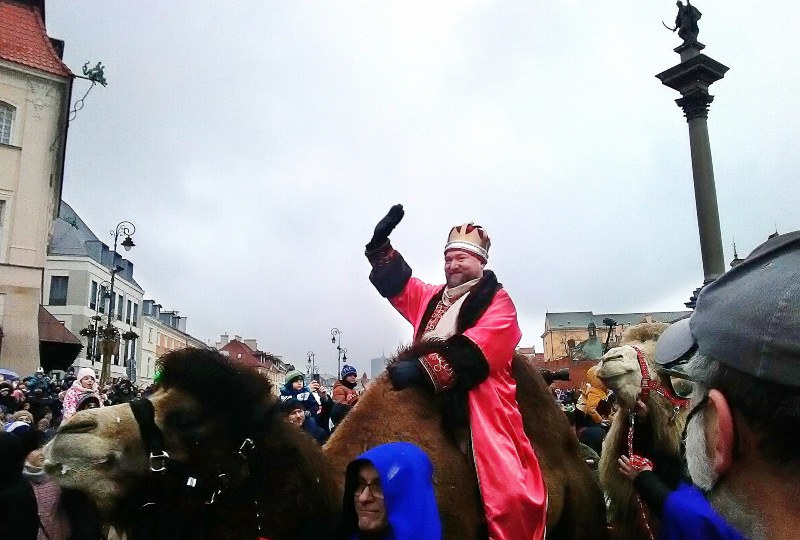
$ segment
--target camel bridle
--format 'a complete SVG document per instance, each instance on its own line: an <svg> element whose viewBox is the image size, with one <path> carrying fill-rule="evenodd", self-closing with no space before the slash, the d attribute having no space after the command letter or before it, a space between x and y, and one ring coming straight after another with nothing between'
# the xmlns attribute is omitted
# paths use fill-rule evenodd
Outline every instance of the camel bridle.
<svg viewBox="0 0 800 540"><path fill-rule="evenodd" d="M178 484L204 501L205 505L214 505L231 487L233 480L238 481L241 487L252 491L248 497L255 508L258 537L262 537L262 525L258 501L253 488L255 474L262 466L257 459L250 459L256 447L255 434L244 437L238 448L237 457L240 468L245 468L249 471L232 478L232 474L221 472L215 476L205 477L195 473L187 464L170 457L166 449L164 434L155 421L155 408L149 399L143 398L134 400L129 403L139 428L143 444L148 455L149 472L154 475L165 476L167 473L178 480ZM269 410L265 410L261 419L257 424L263 425L269 414ZM142 505L141 509L157 504L151 500Z"/></svg>
<svg viewBox="0 0 800 540"><path fill-rule="evenodd" d="M654 391L669 401L673 407L673 415L671 419L674 419L680 409L688 407L689 400L678 396L670 389L661 384L657 379L651 378L649 372L643 352L638 347L632 346L637 355L637 359L642 375L640 398L642 402L646 404L649 399L651 391Z"/></svg>

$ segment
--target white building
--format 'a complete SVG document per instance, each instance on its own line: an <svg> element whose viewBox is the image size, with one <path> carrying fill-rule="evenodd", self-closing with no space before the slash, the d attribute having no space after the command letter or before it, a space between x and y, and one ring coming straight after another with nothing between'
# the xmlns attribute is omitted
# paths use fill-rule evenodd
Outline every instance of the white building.
<svg viewBox="0 0 800 540"><path fill-rule="evenodd" d="M64 43L47 37L44 22L44 0L0 1L0 328L2 332L2 346L0 350L0 365L26 375L32 373L40 363L39 352L39 307L43 299L43 276L52 221L57 215L62 187L64 160L73 75L61 59Z"/></svg>
<svg viewBox="0 0 800 540"><path fill-rule="evenodd" d="M44 276L45 308L60 321L74 334L80 335L85 348L75 362L75 366L93 366L99 372L101 358L96 334L92 336L92 331L107 324L109 314L112 249L95 235L67 203L62 201L59 216L53 223L53 231ZM118 270L114 280L114 311L111 315L111 322L123 336L129 332L141 336L141 309L144 291L133 278L134 264L117 254L115 264ZM137 360L138 337L128 340L122 340L118 354L113 357L111 368L111 377L127 376L134 380Z"/></svg>

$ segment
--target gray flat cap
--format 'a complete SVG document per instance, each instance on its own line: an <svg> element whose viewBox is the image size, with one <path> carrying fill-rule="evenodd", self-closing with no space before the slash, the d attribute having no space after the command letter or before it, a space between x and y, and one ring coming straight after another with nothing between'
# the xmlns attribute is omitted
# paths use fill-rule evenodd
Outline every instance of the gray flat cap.
<svg viewBox="0 0 800 540"><path fill-rule="evenodd" d="M691 333L697 343L699 351L724 364L763 380L791 387L800 387L800 231L775 236L757 248L740 264L704 288L698 297L695 311L690 320Z"/></svg>
<svg viewBox="0 0 800 540"><path fill-rule="evenodd" d="M690 318L683 318L670 325L663 333L656 343L654 360L660 373L681 378L687 378L683 368L697 348L695 341L690 331Z"/></svg>

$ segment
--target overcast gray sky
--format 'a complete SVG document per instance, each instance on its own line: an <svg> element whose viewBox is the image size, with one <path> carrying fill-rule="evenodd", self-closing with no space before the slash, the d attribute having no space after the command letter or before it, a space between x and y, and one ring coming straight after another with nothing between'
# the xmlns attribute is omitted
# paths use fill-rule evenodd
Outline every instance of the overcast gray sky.
<svg viewBox="0 0 800 540"><path fill-rule="evenodd" d="M421 279L442 282L442 247L451 226L471 219L487 227L493 239L489 264L516 302L524 334L521 345L540 349L545 311L591 310L598 312L678 310L702 280L686 122L673 100L679 96L653 76L680 61L672 50L681 40L661 25L675 20L675 1L381 2L162 1L50 0L47 6L48 32L66 42L65 62L78 74L85 61L105 63L108 88L94 88L69 131L64 197L102 239L123 218L136 223L135 276L150 297L188 317L189 332L202 339L217 339L222 331L257 338L260 347L302 366L310 349L324 371L335 371L336 352L330 341L330 328L341 328L344 348L361 372L370 359L411 339L411 327L371 288L363 248L375 224L393 203L403 202L407 215L391 238ZM714 87L709 123L726 260L732 259L734 238L742 257L774 231L797 230L800 196L800 80L797 75L800 34L788 23L800 20L799 1L697 0L704 53L732 68ZM74 99L89 86L78 79Z"/></svg>

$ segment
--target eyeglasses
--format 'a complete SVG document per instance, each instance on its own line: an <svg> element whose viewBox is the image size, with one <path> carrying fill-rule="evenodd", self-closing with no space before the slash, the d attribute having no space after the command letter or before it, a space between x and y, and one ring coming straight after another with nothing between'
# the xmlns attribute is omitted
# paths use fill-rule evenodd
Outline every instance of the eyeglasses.
<svg viewBox="0 0 800 540"><path fill-rule="evenodd" d="M384 496L381 486L379 482L366 483L361 481L358 482L353 496L357 497L361 496L368 487L370 492L375 498L383 498Z"/></svg>

